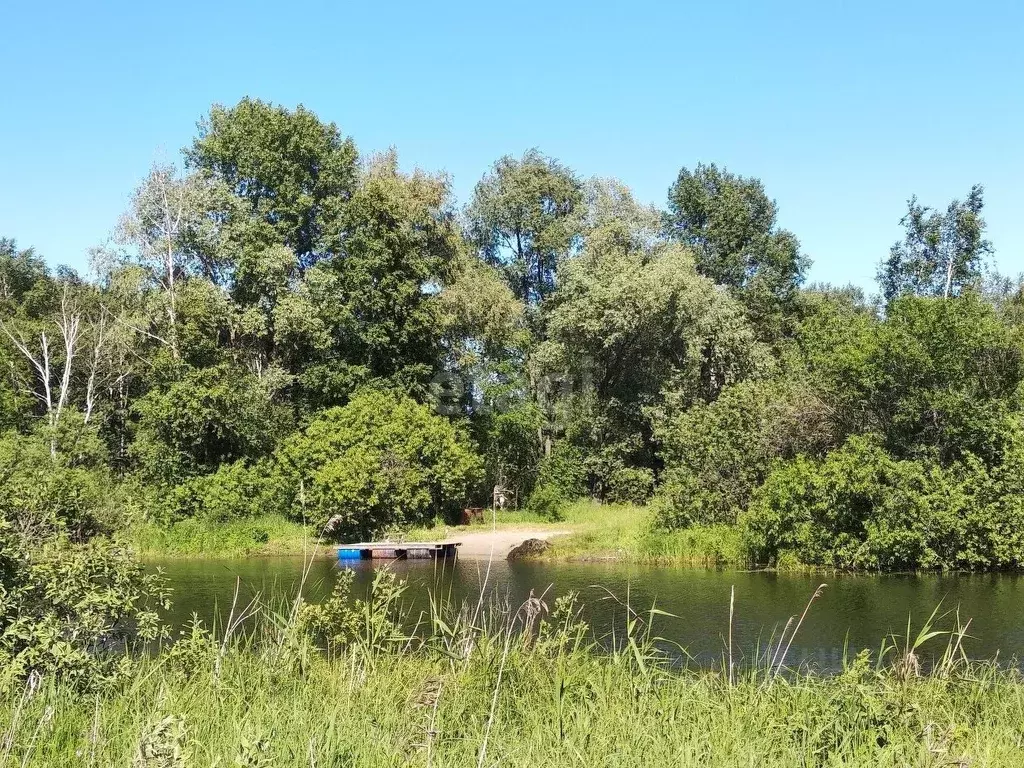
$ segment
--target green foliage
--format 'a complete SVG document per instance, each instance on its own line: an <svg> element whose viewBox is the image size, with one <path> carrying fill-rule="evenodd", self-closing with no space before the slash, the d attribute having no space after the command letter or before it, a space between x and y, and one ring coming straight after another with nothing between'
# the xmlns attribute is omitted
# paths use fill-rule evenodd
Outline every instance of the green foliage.
<svg viewBox="0 0 1024 768"><path fill-rule="evenodd" d="M339 276L344 308L342 331L348 359L364 368L371 379L390 379L411 389L427 381L441 354L438 297L424 286L450 283L457 266L457 240L449 204L449 187L443 177L416 173L407 177L397 170L397 157L391 154L378 160L365 173L345 212L344 223L347 234L344 244L344 258L331 262L331 267Z"/></svg>
<svg viewBox="0 0 1024 768"><path fill-rule="evenodd" d="M176 766L373 766L419 764L448 768L478 764L484 751L509 768L568 764L697 768L709 765L778 768L818 763L853 768L884 766L939 766L952 761L965 765L1010 766L1018 764L1022 689L1019 672L990 663L964 663L909 675L900 670L901 657L878 660L868 652L848 658L841 673L833 675L800 668L771 682L763 670L743 666L731 676L725 668L675 667L634 629L623 649L598 650L568 595L531 623L500 615L488 615L484 631L452 626L458 618L444 612L424 643L389 644L369 652L353 643L326 658L303 647L303 664L280 665L277 644L264 651L237 640L227 643L220 666L209 665L186 677L166 663L166 656L142 657L132 663L133 684L88 697L68 685L42 685L32 696L8 696L0 707L7 761L30 768L79 765L144 768ZM445 644L446 629L457 632L450 648ZM935 638L917 653L930 657Z"/></svg>
<svg viewBox="0 0 1024 768"><path fill-rule="evenodd" d="M657 504L661 523L668 527L682 527L693 524L733 523L766 477L774 461L804 453L817 454L830 447L831 438L826 407L804 384L796 382L752 380L727 388L717 400L666 416L656 427L665 467Z"/></svg>
<svg viewBox="0 0 1024 768"><path fill-rule="evenodd" d="M365 598L354 598L351 593L354 574L350 569L341 571L330 598L320 604L303 604L298 615L298 629L319 647L336 654L354 646L366 653L378 653L393 650L409 642L405 634L401 599L408 586L406 581L398 578L394 572L385 568L377 571Z"/></svg>
<svg viewBox="0 0 1024 768"><path fill-rule="evenodd" d="M492 169L477 185L467 213L471 238L488 261L501 267L511 288L519 299L532 304L538 303L554 290L559 262L570 253L579 231L578 207L582 201L582 185L573 172L534 149L525 153L521 160L506 156L497 161Z"/></svg>
<svg viewBox="0 0 1024 768"><path fill-rule="evenodd" d="M102 464L102 445L84 424L77 430L62 429L58 434L22 435L7 432L0 441L0 614L0 688L6 690L30 676L54 676L85 690L120 679L130 665L122 652L127 641L155 639L161 631L156 609L166 606L167 596L157 575L147 574L130 550L103 534L124 528L126 520L124 493L115 486Z"/></svg>
<svg viewBox="0 0 1024 768"><path fill-rule="evenodd" d="M188 518L200 518L205 521L219 523L257 516L268 510L282 509L287 502L287 488L269 460L262 460L250 466L243 460L229 464L223 464L212 474L195 476L172 488L163 501L163 507L169 519Z"/></svg>
<svg viewBox="0 0 1024 768"><path fill-rule="evenodd" d="M442 290L439 296L440 321L444 327L446 341L457 363L478 362L482 356L499 360L527 345L529 333L525 328L524 307L504 281L497 269L471 256L462 256L454 268L454 280Z"/></svg>
<svg viewBox="0 0 1024 768"><path fill-rule="evenodd" d="M565 499L574 500L586 496L588 488L588 476L583 455L579 448L568 442L559 442L541 462L538 475L538 485L556 488Z"/></svg>
<svg viewBox="0 0 1024 768"><path fill-rule="evenodd" d="M246 214L268 225L283 244L290 248L308 265L323 255L336 235L337 222L355 184L357 152L351 139L343 138L335 125L321 122L314 113L300 106L293 110L246 97L233 107L214 106L200 128L200 134L187 154L189 164L210 174L227 185L247 206Z"/></svg>
<svg viewBox="0 0 1024 768"><path fill-rule="evenodd" d="M1024 561L1024 500L1022 483L1024 454L1015 449L1010 461L991 472L975 457L945 468L928 461L899 460L869 439L854 436L842 448L817 461L800 458L774 469L742 520L746 538L759 561L775 561L786 551L808 564L841 568L898 569L927 568L1014 568Z"/></svg>
<svg viewBox="0 0 1024 768"><path fill-rule="evenodd" d="M328 524L336 536L367 536L390 525L422 523L436 516L452 515L472 494L481 474L481 463L463 430L407 397L370 389L357 394L347 406L327 410L299 434L286 441L278 455L279 470L290 485L295 516L307 516L320 528Z"/></svg>
<svg viewBox="0 0 1024 768"><path fill-rule="evenodd" d="M124 525L122 504L112 479L102 463L102 446L91 431L83 428L72 433L64 430L52 443L45 429L38 434L25 436L10 431L0 438L0 515L28 537L36 533L45 536L58 529L65 531L76 540L84 540L97 533L109 532ZM57 452L53 454L51 446L56 446Z"/></svg>
<svg viewBox="0 0 1024 768"><path fill-rule="evenodd" d="M179 630L164 658L169 669L177 673L184 679L210 668L215 661L218 651L218 646L212 634L194 614L191 621L184 627Z"/></svg>
<svg viewBox="0 0 1024 768"><path fill-rule="evenodd" d="M157 576L146 572L129 551L100 536L82 544L73 543L64 532L30 540L10 530L8 521L0 521L0 576L0 661L4 670L0 683L6 687L32 673L58 676L84 688L115 681L127 671L127 660L121 653L125 642L157 638L161 630L156 609L166 606L167 596Z"/></svg>
<svg viewBox="0 0 1024 768"><path fill-rule="evenodd" d="M1024 303L1018 283L981 272L988 254L981 187L937 213L910 200L904 234L879 272L884 307L854 287L802 286L807 261L760 181L705 164L680 171L663 210L638 203L621 181L582 178L537 150L499 159L480 181L460 218L447 175L401 170L394 150L361 161L353 141L311 111L245 98L233 106L214 105L185 154L186 168L154 164L135 189L112 244L94 251L95 283L67 269L50 270L36 252L0 238L0 508L17 530L57 530L75 545L125 529L151 553L292 551L306 533L299 520L352 537L444 517L502 486L538 515L566 514L578 498L639 505L653 498L659 526L613 550L698 550L739 518L758 552L846 567L1015 567L1014 522L1013 485L1024 417ZM842 474L852 454L864 460L863 490L834 505L810 478ZM736 561L737 527L720 549ZM851 521L837 516L844 505L858 510ZM864 508L877 512L876 530L867 525Z"/></svg>
<svg viewBox="0 0 1024 768"><path fill-rule="evenodd" d="M257 555L300 555L314 551L318 542L316 533L307 526L287 518L281 513L262 510L257 516L220 521L203 516L178 520L171 522L161 519L137 521L125 532L124 537L141 556L148 558L236 558Z"/></svg>
<svg viewBox="0 0 1024 768"><path fill-rule="evenodd" d="M215 471L221 464L270 454L278 438L289 430L290 420L287 410L274 402L275 394L268 381L227 366L189 370L165 387L151 391L137 402L135 408L139 420L134 452L146 478L170 484L198 474Z"/></svg>
<svg viewBox="0 0 1024 768"><path fill-rule="evenodd" d="M9 238L0 238L0 293L4 300L19 301L40 281L48 277L48 271L42 257L32 248L19 250L15 241Z"/></svg>
<svg viewBox="0 0 1024 768"><path fill-rule="evenodd" d="M589 491L600 498L606 495L613 473L629 468L656 470L657 463L648 414L670 398L681 407L716 398L722 388L751 375L766 363L765 350L756 340L740 304L695 271L692 254L680 246L651 240L658 224L655 213L636 204L627 191L610 184L591 189L591 215L583 250L564 267L561 286L546 306L548 340L535 351L532 361L547 386L539 394L551 402L552 432L563 435L586 454Z"/></svg>
<svg viewBox="0 0 1024 768"><path fill-rule="evenodd" d="M694 249L697 272L733 289L751 311L762 333L775 334L781 332L781 314L789 308L809 261L799 252L799 242L793 234L776 228L777 206L767 196L760 180L735 175L714 165L698 164L693 171L683 168L669 192L667 221L669 234Z"/></svg>
<svg viewBox="0 0 1024 768"><path fill-rule="evenodd" d="M152 721L141 735L137 750L131 764L131 768L186 768L191 761L192 753L187 747L187 729L185 720L182 716L168 715Z"/></svg>
<svg viewBox="0 0 1024 768"><path fill-rule="evenodd" d="M900 223L905 229L904 240L893 245L888 258L881 263L878 273L878 281L887 302L903 295L950 297L980 285L984 258L993 252L991 243L984 239L985 222L981 215L984 204L982 186L974 185L964 201L952 200L944 214L919 204L915 196L908 201L907 212Z"/></svg>
<svg viewBox="0 0 1024 768"><path fill-rule="evenodd" d="M515 493L518 499L525 498L532 490L536 482L540 462L539 437L543 423L543 414L533 402L514 402L501 398L495 403L477 420L476 428L489 486L499 485Z"/></svg>
<svg viewBox="0 0 1024 768"><path fill-rule="evenodd" d="M158 575L147 573L129 550L102 536L85 537L86 526L67 527L69 522L47 507L38 507L39 497L27 498L16 492L7 497L0 518L0 669L0 688L6 689L32 675L55 676L80 689L95 688L122 678L131 665L123 650L126 642L155 639L162 631L156 610L166 606L167 596Z"/></svg>
<svg viewBox="0 0 1024 768"><path fill-rule="evenodd" d="M565 505L570 501L566 496L562 488L557 485L544 483L536 485L529 497L527 504L527 510L545 520L556 521L563 519L562 511Z"/></svg>
<svg viewBox="0 0 1024 768"><path fill-rule="evenodd" d="M879 325L874 346L868 347L862 379L853 370L846 379L850 395L868 404L869 427L884 433L887 447L897 456L935 455L944 463L973 452L990 464L998 460L1020 411L1020 385L1024 378L1024 355L1020 333L1000 323L992 308L971 295L954 301L903 298L890 305L885 323Z"/></svg>
<svg viewBox="0 0 1024 768"><path fill-rule="evenodd" d="M608 480L608 486L607 497L610 502L618 504L643 504L651 497L655 484L653 472L646 468L620 467L612 472Z"/></svg>
<svg viewBox="0 0 1024 768"><path fill-rule="evenodd" d="M990 463L998 461L1021 407L1019 388L1024 376L1020 330L1001 322L993 308L972 294L952 300L904 297L891 302L883 322L843 302L821 301L803 324L800 335L811 383L828 405L837 432L844 435L872 432L883 435L887 449L899 457L933 456L946 463L970 452Z"/></svg>

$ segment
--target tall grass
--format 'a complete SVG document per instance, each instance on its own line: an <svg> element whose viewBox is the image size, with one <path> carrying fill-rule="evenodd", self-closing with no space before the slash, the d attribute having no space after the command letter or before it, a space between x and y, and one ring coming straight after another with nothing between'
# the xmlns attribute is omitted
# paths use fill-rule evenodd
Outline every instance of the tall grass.
<svg viewBox="0 0 1024 768"><path fill-rule="evenodd" d="M489 511L484 520L468 526L453 526L441 520L391 533L408 541L440 539L493 529L547 529L561 533L544 557L555 560L613 560L641 563L685 565L699 567L746 566L749 562L737 528L733 526L700 526L678 531L655 530L652 511L645 507L581 501L565 505L558 520L547 519L527 510ZM152 522L138 522L125 534L130 544L145 558L196 558L302 554L316 534L312 529L274 513L259 517L221 522L188 518L166 526Z"/></svg>
<svg viewBox="0 0 1024 768"><path fill-rule="evenodd" d="M801 625L798 618L746 668L724 659L721 669L678 668L657 647L658 610L627 606L615 643L596 642L571 596L550 604L543 593L516 605L491 597L474 604L453 605L446 595L434 595L422 616L408 613L401 583L383 571L368 595L315 607L271 601L241 608L239 615L265 614L245 632L236 624L216 638L199 626L188 627L173 647L134 660L131 677L87 693L47 678L4 693L0 705L0 764L26 766L447 766L1009 766L1022 764L1024 685L1018 673L991 663L970 663L962 654L963 623L940 631L937 613L921 628L885 641L878 656L853 655L838 676L786 668L786 653ZM945 643L940 662L925 672L916 660L927 644Z"/></svg>
<svg viewBox="0 0 1024 768"><path fill-rule="evenodd" d="M123 535L142 557L238 557L256 555L279 555L302 554L316 534L311 528L287 519L282 515L269 514L256 517L222 522L202 519L187 519L164 525L150 521L139 521Z"/></svg>

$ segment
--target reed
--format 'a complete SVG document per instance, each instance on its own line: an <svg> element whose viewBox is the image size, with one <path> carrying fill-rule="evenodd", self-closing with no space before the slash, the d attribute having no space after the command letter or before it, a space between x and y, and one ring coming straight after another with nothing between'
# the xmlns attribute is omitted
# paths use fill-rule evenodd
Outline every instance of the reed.
<svg viewBox="0 0 1024 768"><path fill-rule="evenodd" d="M287 599L266 599L241 607L216 635L198 626L158 653L133 657L133 677L87 693L52 679L34 680L0 697L0 757L4 765L156 768L202 766L534 766L538 765L693 766L1004 766L1020 765L1024 683L1014 668L968 661L962 646L968 625L953 614L933 614L921 629L883 641L880 654L853 654L839 675L785 667L786 653L802 623L798 619L756 663L740 666L724 647L721 669L674 663L656 634L661 610L631 606L628 596L605 594L624 608L615 638L594 638L573 595L551 602L543 591L516 605L493 594L469 604L453 604L449 594L434 594L424 615L411 613L400 582L384 570L370 593L316 606L295 605ZM905 661L927 651L939 661L930 667ZM315 627L336 629L332 643L320 642Z"/></svg>

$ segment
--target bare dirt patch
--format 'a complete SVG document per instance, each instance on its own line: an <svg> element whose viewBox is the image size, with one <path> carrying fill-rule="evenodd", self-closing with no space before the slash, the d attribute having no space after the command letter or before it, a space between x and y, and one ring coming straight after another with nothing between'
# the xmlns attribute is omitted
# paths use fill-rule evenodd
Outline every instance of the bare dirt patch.
<svg viewBox="0 0 1024 768"><path fill-rule="evenodd" d="M451 542L461 542L459 549L459 557L505 559L512 549L528 539L539 539L546 540L555 536L568 534L569 530L541 529L525 529L461 532L454 532L445 540Z"/></svg>

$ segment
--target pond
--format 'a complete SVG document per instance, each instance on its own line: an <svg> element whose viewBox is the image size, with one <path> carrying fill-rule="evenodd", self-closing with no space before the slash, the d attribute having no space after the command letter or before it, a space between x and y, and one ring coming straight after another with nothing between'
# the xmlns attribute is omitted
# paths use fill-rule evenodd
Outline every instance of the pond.
<svg viewBox="0 0 1024 768"><path fill-rule="evenodd" d="M884 637L894 633L903 638L910 617L914 634L940 604L940 629L952 628L957 609L963 621L971 620L966 650L973 658L1009 660L1024 656L1024 578L1014 574L954 575L823 575L703 570L604 563L495 562L491 564L485 595L519 605L533 591L551 607L555 598L571 590L579 592L585 607L585 616L600 638L622 630L625 601L641 612L653 606L674 615L655 617L655 634L681 646L701 664L715 663L722 658L728 627L730 591L735 586L734 645L737 655L750 660L758 646L764 647L773 633L779 633L790 616L799 615L820 582L829 584L811 608L791 648L788 661L835 671L841 664L844 648L877 650ZM164 571L175 594L170 620L173 626L184 626L194 613L207 622L224 622L238 581L241 602L256 594L294 595L301 576L303 559L278 557L241 560L150 561ZM389 565L410 582L407 598L414 613L427 608L429 591L450 596L455 603L478 603L488 562L464 558L458 562L400 561ZM355 568L357 595L363 595L381 561L359 561L341 565L333 556L314 559L305 588L306 599L320 600L330 592L340 568ZM945 641L933 641L936 651Z"/></svg>

